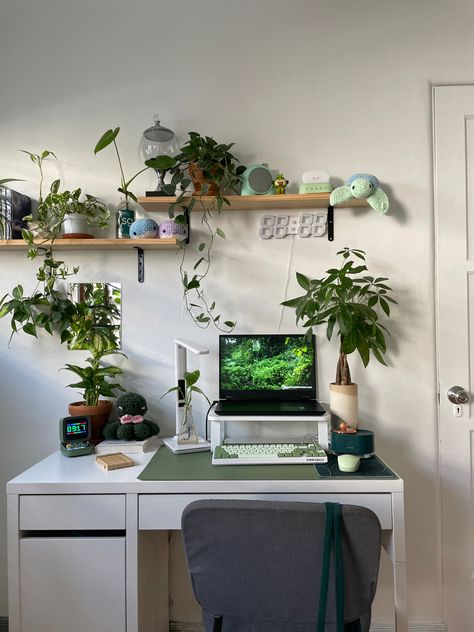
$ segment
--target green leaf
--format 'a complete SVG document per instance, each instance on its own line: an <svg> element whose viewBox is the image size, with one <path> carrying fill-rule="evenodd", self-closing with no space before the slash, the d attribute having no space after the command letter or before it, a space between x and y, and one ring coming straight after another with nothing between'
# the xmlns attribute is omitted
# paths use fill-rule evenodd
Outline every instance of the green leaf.
<svg viewBox="0 0 474 632"><path fill-rule="evenodd" d="M204 243L200 243L202 244L199 244L198 250L201 251L205 248L206 244Z"/></svg>
<svg viewBox="0 0 474 632"><path fill-rule="evenodd" d="M23 327L23 331L26 333L35 337L37 337L36 327L32 323L28 323Z"/></svg>
<svg viewBox="0 0 474 632"><path fill-rule="evenodd" d="M224 231L223 231L219 228L217 228L216 231L217 235L221 236L220 237L225 239L225 235Z"/></svg>
<svg viewBox="0 0 474 632"><path fill-rule="evenodd" d="M300 273L296 272L296 276L298 284L304 289L308 291L309 291L311 286L309 278L304 275Z"/></svg>
<svg viewBox="0 0 474 632"><path fill-rule="evenodd" d="M196 270L199 265L204 261L206 260L204 259L206 258L202 257L194 264L193 269Z"/></svg>
<svg viewBox="0 0 474 632"><path fill-rule="evenodd" d="M149 167L154 169L166 171L172 168L176 164L176 160L170 156L160 155L153 158L146 160L144 164Z"/></svg>
<svg viewBox="0 0 474 632"><path fill-rule="evenodd" d="M224 325L230 328L234 328L236 324L234 321L231 321L227 320L223 323L226 324Z"/></svg>
<svg viewBox="0 0 474 632"><path fill-rule="evenodd" d="M197 368L197 370L190 372L185 372L184 375L186 386L188 388L194 385L198 380L200 376L200 372Z"/></svg>
<svg viewBox="0 0 474 632"><path fill-rule="evenodd" d="M97 143L94 149L94 154L98 153L111 144L116 138L121 128L117 127L118 128L107 130L101 137Z"/></svg>
<svg viewBox="0 0 474 632"><path fill-rule="evenodd" d="M389 305L385 299L381 297L379 297L380 304L383 310L387 316L390 316L390 309Z"/></svg>

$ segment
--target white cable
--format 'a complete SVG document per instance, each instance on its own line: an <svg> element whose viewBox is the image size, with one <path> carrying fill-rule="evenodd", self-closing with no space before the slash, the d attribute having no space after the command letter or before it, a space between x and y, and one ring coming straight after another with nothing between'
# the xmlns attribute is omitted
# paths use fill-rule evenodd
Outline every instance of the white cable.
<svg viewBox="0 0 474 632"><path fill-rule="evenodd" d="M284 290L284 294L283 301L285 301L290 279L290 273L293 255L293 250L295 241L295 237L293 234L291 242L291 246L289 250L289 253L287 265L287 273L285 285ZM283 318L284 311L285 307L281 304L281 309L279 321L277 329L277 333L280 333L280 330Z"/></svg>

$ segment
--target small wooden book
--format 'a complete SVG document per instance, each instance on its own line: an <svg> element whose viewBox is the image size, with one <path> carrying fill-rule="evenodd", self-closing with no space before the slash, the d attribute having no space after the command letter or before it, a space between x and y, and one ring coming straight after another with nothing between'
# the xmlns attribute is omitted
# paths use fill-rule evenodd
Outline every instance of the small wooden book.
<svg viewBox="0 0 474 632"><path fill-rule="evenodd" d="M106 470L113 470L132 466L135 464L133 460L127 456L121 453L113 453L109 454L100 455L96 457L96 463L102 467Z"/></svg>

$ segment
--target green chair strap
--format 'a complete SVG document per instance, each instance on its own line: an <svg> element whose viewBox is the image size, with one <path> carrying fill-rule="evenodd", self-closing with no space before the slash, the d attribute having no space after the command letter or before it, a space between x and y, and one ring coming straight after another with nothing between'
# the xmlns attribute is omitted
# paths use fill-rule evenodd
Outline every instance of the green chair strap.
<svg viewBox="0 0 474 632"><path fill-rule="evenodd" d="M331 558L334 551L335 598L336 596L336 632L344 632L344 576L342 550L342 542L341 525L342 509L340 503L325 503L325 527L323 541L323 548L321 578L320 583L320 594L318 611L317 632L324 632L325 629Z"/></svg>

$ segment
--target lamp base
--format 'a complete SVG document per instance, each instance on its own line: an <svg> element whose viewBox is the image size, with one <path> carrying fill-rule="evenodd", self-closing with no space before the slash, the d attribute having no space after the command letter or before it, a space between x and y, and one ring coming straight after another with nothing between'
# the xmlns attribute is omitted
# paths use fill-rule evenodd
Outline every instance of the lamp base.
<svg viewBox="0 0 474 632"><path fill-rule="evenodd" d="M200 437L198 439L198 443L179 444L177 443L178 437L176 434L174 437L166 438L162 439L164 445L169 449L175 454L182 454L196 452L206 451L210 451L211 447L210 442Z"/></svg>

